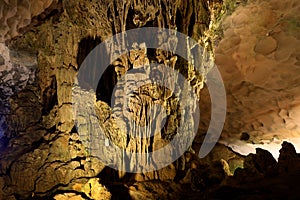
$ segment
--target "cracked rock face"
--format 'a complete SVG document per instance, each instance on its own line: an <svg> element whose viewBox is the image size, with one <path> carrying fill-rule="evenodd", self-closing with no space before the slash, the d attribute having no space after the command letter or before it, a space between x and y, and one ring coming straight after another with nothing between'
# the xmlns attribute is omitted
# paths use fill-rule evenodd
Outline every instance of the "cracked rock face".
<svg viewBox="0 0 300 200"><path fill-rule="evenodd" d="M1 31L1 81L3 108L1 115L1 149L2 149L0 166L1 172L1 198L15 198L19 199L34 198L77 199L107 199L111 195L101 182L111 179L117 181L172 180L177 174L178 169L185 172L187 159L184 156L177 161L156 172L143 173L136 176L107 169L99 159L89 151L83 137L76 132L86 133L87 137L95 136L91 128L92 123L100 123L105 128L107 137L118 146L133 152L148 152L162 147L174 137L180 119L185 117L178 114L178 101L176 95L171 93L168 89L152 84L145 85L131 96L128 102L129 110L122 118L134 120L128 130L120 129L119 112L123 107L110 107L110 95L115 83L130 69L138 70L141 64L148 65L153 61L170 66L183 74L190 82L199 96L204 80L204 69L198 74L195 67L172 54L160 50L149 52L143 44L136 44L141 50L133 51L115 61L111 59L111 66L97 90L92 93L88 91L79 91L79 95L86 99L84 108L95 108L95 115L84 115L77 118L77 128L74 120L72 88L77 84L76 76L83 60L96 45L116 33L134 28L146 26L165 27L178 30L210 49L212 49L209 35L204 32L209 28L211 15L207 1L157 1L90 1L50 1L32 2L6 1L0 6L4 12L0 21L5 25ZM151 110L157 103L167 110L166 129L161 132L160 127L156 127L158 134L152 139L136 139L136 134L127 134L137 124L142 126L151 123L148 119L149 112L156 113L157 109ZM115 102L117 106L120 99L128 94L123 84L115 92ZM127 83L137 84L138 76L128 77ZM191 102L189 113L193 112L197 102ZM195 126L186 119L185 127ZM112 48L111 55L122 49ZM195 173L198 169L200 163L194 163ZM167 41L159 45L168 45L173 41ZM156 72L161 73L159 65ZM95 73L89 75L94 78ZM114 152L107 152L108 156ZM178 180L184 178L179 176Z"/></svg>
<svg viewBox="0 0 300 200"><path fill-rule="evenodd" d="M37 57L34 52L30 52L22 51L18 52L9 50L3 43L0 43L0 96L1 96L0 103L0 134L2 137L4 133L8 131L8 125L6 121L10 119L9 115L13 105L9 98L13 95L22 90L28 85L33 84L36 80L37 61ZM28 109L25 113L21 111L19 114L31 114L32 112L32 108L28 108ZM19 118L21 122L26 124L26 120L27 121L32 119L26 118Z"/></svg>

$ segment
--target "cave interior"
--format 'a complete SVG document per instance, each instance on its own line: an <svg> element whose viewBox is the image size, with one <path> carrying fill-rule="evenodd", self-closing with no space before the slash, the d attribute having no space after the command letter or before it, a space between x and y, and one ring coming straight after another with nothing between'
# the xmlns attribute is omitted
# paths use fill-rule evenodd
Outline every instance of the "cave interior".
<svg viewBox="0 0 300 200"><path fill-rule="evenodd" d="M64 200L101 199L300 199L300 4L298 0L122 0L0 0L0 200L47 199ZM219 76L211 76L215 70Z"/></svg>

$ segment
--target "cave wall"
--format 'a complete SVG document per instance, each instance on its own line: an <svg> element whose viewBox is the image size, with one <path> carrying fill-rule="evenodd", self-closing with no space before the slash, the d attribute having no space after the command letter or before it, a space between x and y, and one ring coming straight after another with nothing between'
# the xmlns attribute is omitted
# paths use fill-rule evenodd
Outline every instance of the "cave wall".
<svg viewBox="0 0 300 200"><path fill-rule="evenodd" d="M299 70L299 46L300 42L299 33L300 28L299 23L299 12L300 6L298 1L248 1L247 5L239 8L223 21L224 37L216 49L216 62L222 75L225 84L228 103L226 120L222 136L224 144L229 144L235 149L245 154L253 152L256 146L270 150L278 159L280 144L285 140L293 142L299 152L299 140L300 136L299 119L300 110L299 99L299 91L300 87ZM240 140L243 132L249 133L250 138L247 140Z"/></svg>
<svg viewBox="0 0 300 200"><path fill-rule="evenodd" d="M26 31L26 27L31 24L38 24L40 19L41 19L46 15L49 10L53 11L52 7L55 7L57 1L50 0L42 1L43 0L35 1L31 0L25 1L9 0L1 1L1 22L0 20L1 26L0 39L1 43L5 42L5 41L17 36L22 33Z"/></svg>
<svg viewBox="0 0 300 200"><path fill-rule="evenodd" d="M109 172L102 177L101 172L106 167L95 156L88 153L80 138L74 125L72 90L76 83L76 76L83 58L96 44L119 32L145 26L165 27L173 29L177 29L211 50L212 45L208 31L212 19L214 19L213 11L219 11L222 4L218 2L209 4L204 1L157 1L88 1L43 1L39 2L21 1L4 1L1 5L3 12L1 20L3 24L1 31L1 54L4 59L3 67L4 92L2 110L6 109L8 113L1 113L1 121L3 125L1 144L1 176L0 180L2 198L22 199L31 198L48 198L53 197L60 199L78 195L84 198L100 199L107 198L111 195L102 184L101 178L114 179L114 172ZM98 116L84 116L78 119L79 124L78 128L91 135L89 125L102 121L107 128L109 139L121 146L126 142L126 133L117 130L117 122L111 117L107 120L107 116L111 115L111 109L104 101L98 100L96 94L85 91L80 91L80 95L92 106L97 106ZM174 163L159 171L130 176L129 180L172 180L175 176L180 164ZM111 63L117 73L125 73L128 69L139 65L141 57L149 56L143 51L132 52L120 61ZM167 107L175 110L170 118L168 131L161 141L155 143L159 147L171 139L176 126L176 100L173 96L167 102ZM185 74L187 78L193 79L193 83L198 92L202 87L204 79L204 74L195 74L195 69L187 63L176 67ZM175 67L174 55L159 51L154 53L155 60L162 63L167 62ZM128 150L135 151L149 151L135 147L140 141L131 140L127 145ZM152 94L159 93L166 95L160 88L147 86L144 90L152 91ZM140 110L147 108L133 106L132 109L135 116L139 116ZM115 176L117 182L123 177L124 173ZM145 145L149 148L148 140Z"/></svg>
<svg viewBox="0 0 300 200"><path fill-rule="evenodd" d="M254 147L268 148L268 144L280 145L283 140L299 138L298 122L299 54L299 16L299 4L293 0L286 2L246 1L158 1L88 1L53 1L1 1L0 58L1 93L0 133L1 137L0 146L1 151L0 170L0 194L2 198L18 199L55 197L57 199L80 198L103 199L114 195L104 185L103 180L114 181L149 181L130 187L130 194L137 198L176 197L177 193L166 192L163 188L167 186L170 191L181 191L181 185L187 184L191 191L198 192L209 186L220 183L228 175L232 175L237 167L243 167L244 158L219 143L210 155L201 161L196 156L210 119L209 95L204 85L204 74L198 74L193 83L201 96L200 105L203 111L198 137L192 148L178 161L159 171L128 176L108 169L94 156L88 154L74 126L74 119L72 107L72 88L76 83L76 77L81 63L89 51L98 44L116 33L134 28L148 26L165 27L175 29L191 37L207 48L215 59L224 80L228 102L226 123L221 138L221 142L244 154L254 151ZM90 124L100 121L110 128L107 133L111 140L120 145L127 142L127 135L116 129L116 123L111 116L112 111L108 104L109 98L103 97L100 86L99 94L81 91L85 101L96 107L98 117L83 116L80 122L82 130L88 132ZM174 61L174 55L156 54L150 58L149 52L132 52L136 57L128 55L111 64L116 73L108 72L108 76L112 74L119 76L140 63L139 56L157 61L168 62ZM185 62L178 69L188 77L196 71ZM134 151L145 151L135 147L137 141L133 140L127 149ZM142 107L133 106L132 110L135 116L139 115ZM269 159L271 164L275 165L269 154L258 151ZM257 158L251 155L247 162L252 169L252 160ZM154 188L162 193L152 194L149 188ZM158 146L166 142L171 138L157 142ZM219 28L221 18L228 15ZM178 184L172 183L173 179L182 181ZM150 180L160 180L156 186ZM213 168L207 167L207 163L213 163ZM156 87L154 94L162 92ZM174 122L169 130L177 126ZM293 151L296 161L298 155ZM171 97L169 103L175 103ZM150 91L154 88L143 88ZM149 147L148 140L145 146ZM146 191L143 195L140 191ZM180 177L181 172L184 178Z"/></svg>

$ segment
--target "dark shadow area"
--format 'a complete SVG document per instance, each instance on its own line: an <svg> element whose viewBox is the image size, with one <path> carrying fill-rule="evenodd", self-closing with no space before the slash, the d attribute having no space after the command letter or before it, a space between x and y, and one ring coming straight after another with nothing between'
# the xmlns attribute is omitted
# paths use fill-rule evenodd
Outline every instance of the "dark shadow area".
<svg viewBox="0 0 300 200"><path fill-rule="evenodd" d="M129 194L128 188L124 185L127 183L131 176L135 175L131 173L126 173L124 177L120 179L118 173L119 175L119 171L106 166L98 176L100 178L101 182L101 184L105 185L112 195L111 199L114 200L128 200L126 199L130 200L131 198Z"/></svg>
<svg viewBox="0 0 300 200"><path fill-rule="evenodd" d="M111 106L111 101L112 95L114 88L117 83L117 75L115 71L114 66L110 65L111 66L108 66L106 70L105 70L98 83L96 93L97 100L100 100L105 102L109 105Z"/></svg>
<svg viewBox="0 0 300 200"><path fill-rule="evenodd" d="M51 82L50 86L46 88L43 92L42 97L43 101L43 105L42 114L44 115L48 115L55 105L58 105L57 89L57 85L56 76L52 76L51 78Z"/></svg>
<svg viewBox="0 0 300 200"><path fill-rule="evenodd" d="M88 55L95 47L101 43L101 38L99 37L94 37L96 38L91 37L87 37L87 38L82 39L79 44L77 56L77 63L79 67L81 67L80 66L84 60Z"/></svg>
<svg viewBox="0 0 300 200"><path fill-rule="evenodd" d="M117 82L117 75L113 66L112 65L106 66L101 65L101 61L104 60L104 56L109 56L106 52L103 54L99 54L94 63L93 69L92 72L87 72L92 74L86 74L86 75L89 79L90 80L98 82L96 91L97 100L100 100L105 102L111 105L111 98L113 90ZM88 37L83 39L82 39L79 44L78 52L77 61L78 66L80 67L83 62L92 50L103 41L98 37L94 38L92 37ZM97 77L97 76L103 70L105 70L104 71L101 76L102 77Z"/></svg>

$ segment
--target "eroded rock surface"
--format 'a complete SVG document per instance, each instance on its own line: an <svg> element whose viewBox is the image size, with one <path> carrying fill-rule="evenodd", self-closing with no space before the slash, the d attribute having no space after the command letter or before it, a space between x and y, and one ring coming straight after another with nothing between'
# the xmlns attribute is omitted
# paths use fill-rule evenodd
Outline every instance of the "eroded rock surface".
<svg viewBox="0 0 300 200"><path fill-rule="evenodd" d="M178 160L159 170L145 173L131 174L114 170L105 166L90 150L99 148L97 144L89 142L91 138L103 139L108 146L114 144L129 151L146 153L164 146L173 138L178 128L178 122L186 116L177 113L180 107L177 96L166 89L153 84L146 84L130 96L127 110L122 102L128 94L125 86L120 83L116 89L114 99L117 106L111 107L111 95L115 85L131 69L139 69L142 64L151 68L151 61L158 62L157 73L161 72L159 66L165 64L179 71L189 82L196 92L198 99L202 96L205 103L206 97L202 95L205 76L211 66L202 65L195 67L178 56L161 50L151 51L143 44L134 44L141 49L132 51L116 60L111 60L111 64L95 91L76 89L78 83L76 78L79 68L89 52L101 42L119 32L146 26L165 27L177 30L191 37L205 47L210 58L216 53L216 61L224 75L225 84L229 90L229 119L232 123L225 126L224 138L232 134L237 138L241 138L240 132L245 132L243 141L256 143L260 141L260 134L254 131L276 130L278 121L286 128L294 130L294 119L299 115L282 105L290 94L296 94L297 79L292 79L289 73L297 74L297 47L288 55L283 54L290 43L299 41L295 36L298 26L294 16L283 16L283 23L286 19L289 25L282 23L276 25L279 14L272 11L269 3L251 4L241 7L223 23L224 37L230 41L222 40L214 50L222 34L219 24L223 15L231 14L237 5L245 5L245 1L162 1L73 1L11 1L7 0L0 3L2 13L1 17L0 70L1 83L0 88L1 99L0 106L0 199L108 199L112 198L153 199L204 199L226 197L241 198L247 195L254 198L261 194L267 197L283 197L290 191L288 187L296 188L293 184L295 179L299 177L299 156L291 144L283 142L278 164L269 152L257 148L257 153L246 157L239 155L222 144L218 144L206 158L199 160L198 154L205 131L205 119L201 121L199 133L192 146ZM161 131L158 123L154 129L158 132L153 138L139 139L135 137L138 132L134 127L152 123L148 119L150 112L153 116L159 111L150 109L159 104L166 109L167 116L165 129ZM269 106L258 115L252 115L263 105L267 105L266 98L254 98L265 93L270 94L282 94L277 102L280 109L276 114L275 121L266 121L274 115L262 115L270 110ZM277 70L278 74L270 72L269 68L259 68L260 76L252 72L255 62L260 60L258 68L274 59L285 67L285 62L294 63L292 71ZM271 84L260 75L271 73L270 78L290 79L295 81L295 85ZM77 94L82 100L78 106L88 110L85 114L74 119L73 101ZM93 132L93 124L100 124L104 128L107 139L98 137L97 133ZM145 73L137 73L133 76L127 76L127 84L136 85ZM250 113L241 109L240 104L248 103L255 105ZM249 33L245 34L243 24L246 20L250 20ZM93 80L99 80L96 67L89 75ZM256 24L257 20L253 13L263 14L262 24ZM122 156L109 151L105 154L119 160ZM192 113L197 102L190 102L187 112ZM121 127L124 118L133 121L129 126ZM254 42L250 47L246 45L250 33L255 34L250 37ZM115 46L110 55L123 50L121 46ZM185 119L186 130L189 135L190 120ZM271 5L278 10L282 10L282 3ZM253 66L243 65L248 58ZM299 7L287 4L296 12ZM235 66L240 71L236 73L230 66ZM269 24L277 26L269 32ZM174 41L166 41L160 45L168 45ZM297 198L297 193L290 193L290 197ZM203 109L209 114L206 102ZM271 86L272 91L261 89ZM253 85L254 81L259 81L259 86ZM170 83L176 83L176 79L170 79ZM264 125L264 129L260 130L261 121ZM87 115L91 110L95 110L92 115ZM259 190L256 194L252 193L253 189ZM275 187L269 185L268 181L275 184ZM297 105L296 97L292 105ZM242 98L242 103L234 100ZM252 181L262 181L259 185ZM251 14L246 16L244 9ZM245 56L244 51L252 53ZM266 126L274 122L275 126ZM286 38L289 44L283 43Z"/></svg>
<svg viewBox="0 0 300 200"><path fill-rule="evenodd" d="M223 21L224 37L217 46L215 51L216 55L216 62L224 80L228 102L226 120L222 137L224 143L243 154L254 153L256 147L267 149L277 158L281 143L286 140L294 143L297 150L300 136L299 127L299 105L299 86L300 82L299 75L299 46L300 42L299 33L300 28L299 23L300 16L299 15L300 6L298 1L291 0L282 2L276 0L272 1L253 1L249 0L246 6L241 6ZM243 132L247 132L250 137L247 141L240 141L240 137ZM203 120L209 122L209 118Z"/></svg>
<svg viewBox="0 0 300 200"><path fill-rule="evenodd" d="M133 152L146 152L160 148L173 138L176 133L179 119L185 117L178 114L178 103L176 97L167 90L152 84L143 86L141 90L131 97L128 115L139 125L149 123L147 114L155 104L161 104L167 111L167 128L152 139L137 140L135 132L127 133L132 130L134 124L125 130L119 128L120 111L125 108L116 106L111 109L108 95L115 82L130 69L138 69L140 65L152 61L171 66L181 72L190 82L199 96L203 83L206 70L212 66L198 66L203 72L197 73L195 67L181 60L170 53L157 50L151 53L144 50L133 51L116 61L111 60L111 69L99 90L92 92L83 90L78 92L85 101L84 107L97 110L94 116L84 115L76 119L77 126L75 126L72 89L77 83L76 76L83 60L96 45L115 34L129 29L147 26L165 27L178 30L210 49L212 48L209 36L206 32L213 16L210 10L212 5L204 1L156 1L122 1L48 1L34 2L4 1L1 6L3 13L1 17L1 59L1 79L3 87L3 110L7 109L6 113L1 113L1 150L1 189L2 198L14 198L19 199L34 198L77 199L83 198L100 199L109 198L110 194L102 184L101 173L105 167L96 156L91 153L84 140L96 136L91 126L99 121L105 129L110 142ZM185 167L186 159L182 156L181 160L157 172L146 173L135 176L112 172L105 175L108 179L113 176L117 181L126 180L136 181L171 180L177 175L178 170L189 170ZM118 106L121 98L127 95L123 85L116 92L115 100ZM127 83L137 84L138 77L128 77ZM189 113L194 111L196 101L191 103ZM123 48L116 46L111 55ZM92 73L90 78L100 78L94 76L98 73ZM195 124L185 123L186 128ZM136 44L142 48L148 48L142 44ZM168 40L160 45L168 45ZM113 155L113 151L106 154ZM81 136L86 132L86 137Z"/></svg>

